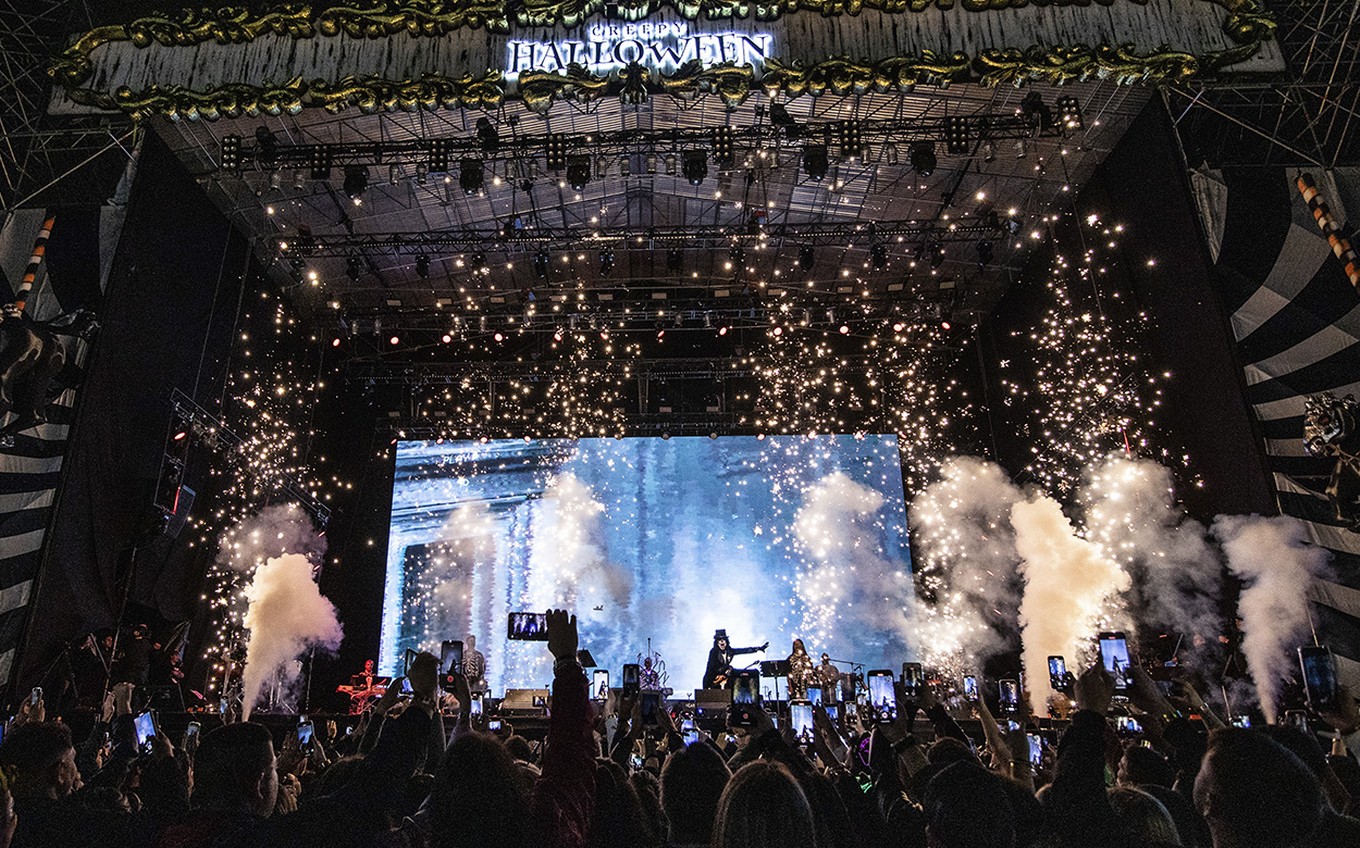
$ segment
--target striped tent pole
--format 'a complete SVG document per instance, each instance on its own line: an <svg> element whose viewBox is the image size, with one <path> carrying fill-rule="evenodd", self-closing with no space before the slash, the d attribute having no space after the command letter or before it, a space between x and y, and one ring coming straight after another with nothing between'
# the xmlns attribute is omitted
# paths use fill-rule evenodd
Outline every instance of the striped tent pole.
<svg viewBox="0 0 1360 848"><path fill-rule="evenodd" d="M1311 174L1303 173L1296 180L1297 187L1308 204L1319 227L1326 236L1335 254L1343 264L1350 282L1360 291L1360 260L1348 240L1341 236L1341 227L1334 219Z"/></svg>
<svg viewBox="0 0 1360 848"><path fill-rule="evenodd" d="M33 288L37 273L45 255L46 245L54 225L55 215L49 215L44 222L36 239L31 257L24 273L14 304L15 311L23 312L28 298Z"/></svg>

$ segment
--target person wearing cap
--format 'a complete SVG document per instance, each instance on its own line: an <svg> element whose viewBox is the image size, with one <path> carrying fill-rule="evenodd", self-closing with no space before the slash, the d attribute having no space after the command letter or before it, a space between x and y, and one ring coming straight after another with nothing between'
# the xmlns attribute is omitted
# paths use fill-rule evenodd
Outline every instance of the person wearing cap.
<svg viewBox="0 0 1360 848"><path fill-rule="evenodd" d="M759 647L737 648L731 647L725 629L719 629L715 631L713 646L710 651L707 665L703 680L703 689L723 688L730 685L732 673L731 665L734 656L764 651L768 646L768 641Z"/></svg>

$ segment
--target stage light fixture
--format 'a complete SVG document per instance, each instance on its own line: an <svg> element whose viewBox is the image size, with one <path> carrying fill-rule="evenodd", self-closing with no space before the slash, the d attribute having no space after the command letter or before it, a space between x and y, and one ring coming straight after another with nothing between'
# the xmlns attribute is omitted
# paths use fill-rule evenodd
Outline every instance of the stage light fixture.
<svg viewBox="0 0 1360 848"><path fill-rule="evenodd" d="M546 160L547 170L555 172L563 170L567 164L567 148L566 135L561 133L553 133L548 136L546 147Z"/></svg>
<svg viewBox="0 0 1360 848"><path fill-rule="evenodd" d="M815 249L810 245L804 245L799 248L798 257L798 264L805 270L811 270L815 259Z"/></svg>
<svg viewBox="0 0 1360 848"><path fill-rule="evenodd" d="M241 136L233 134L224 136L220 143L220 156L219 161L221 169L234 173L239 173L241 165Z"/></svg>
<svg viewBox="0 0 1360 848"><path fill-rule="evenodd" d="M1057 102L1059 109L1063 128L1067 130L1079 130L1085 128L1080 102L1076 96L1066 95L1059 98Z"/></svg>
<svg viewBox="0 0 1360 848"><path fill-rule="evenodd" d="M665 158L664 163L665 173L668 175L675 175L676 171L676 157L672 154L668 154Z"/></svg>
<svg viewBox="0 0 1360 848"><path fill-rule="evenodd" d="M946 117L944 131L946 150L950 155L965 155L969 153L971 141L971 131L967 119L962 116L955 115Z"/></svg>
<svg viewBox="0 0 1360 848"><path fill-rule="evenodd" d="M589 155L577 154L567 158L566 168L568 184L576 191L582 191L590 181L591 175L591 161Z"/></svg>
<svg viewBox="0 0 1360 848"><path fill-rule="evenodd" d="M533 260L533 266L536 276L540 278L546 278L548 275L550 263L549 253L541 250L535 253Z"/></svg>
<svg viewBox="0 0 1360 848"><path fill-rule="evenodd" d="M666 255L666 267L669 272L674 273L680 273L683 269L683 251L679 248L672 247L667 250Z"/></svg>
<svg viewBox="0 0 1360 848"><path fill-rule="evenodd" d="M945 250L942 244L936 243L931 250L930 263L932 269L938 269L945 259Z"/></svg>
<svg viewBox="0 0 1360 848"><path fill-rule="evenodd" d="M302 282L305 276L306 265L304 260L298 256L290 260L290 275L295 282Z"/></svg>
<svg viewBox="0 0 1360 848"><path fill-rule="evenodd" d="M871 264L874 270L881 270L887 267L888 263L888 256L886 248L881 244L873 244L870 249L871 257Z"/></svg>
<svg viewBox="0 0 1360 848"><path fill-rule="evenodd" d="M1052 112L1037 92L1031 91L1022 99L1019 112L1026 122L1036 132L1049 127L1053 125L1053 119Z"/></svg>
<svg viewBox="0 0 1360 848"><path fill-rule="evenodd" d="M770 114L771 122L774 126L783 128L790 139L798 138L801 134L801 128L782 103L773 103L770 107Z"/></svg>
<svg viewBox="0 0 1360 848"><path fill-rule="evenodd" d="M996 144L989 140L983 143L983 147L984 161L989 163L994 161L996 156Z"/></svg>
<svg viewBox="0 0 1360 848"><path fill-rule="evenodd" d="M992 242L988 240L980 240L976 246L976 251L980 267L984 267L992 262L994 256L994 248Z"/></svg>
<svg viewBox="0 0 1360 848"><path fill-rule="evenodd" d="M484 165L483 160L474 158L465 158L460 161L459 184L466 195L474 195L480 192L484 186Z"/></svg>
<svg viewBox="0 0 1360 848"><path fill-rule="evenodd" d="M859 158L863 153L864 147L863 143L861 125L859 121L851 119L839 122L836 127L838 139L842 157L851 160Z"/></svg>
<svg viewBox="0 0 1360 848"><path fill-rule="evenodd" d="M913 170L923 177L927 177L931 175L938 163L937 157L932 143L926 142L914 144L910 152L910 162Z"/></svg>
<svg viewBox="0 0 1360 848"><path fill-rule="evenodd" d="M435 138L430 143L430 153L429 170L436 173L446 173L450 170L451 158L450 144L449 140L442 138Z"/></svg>
<svg viewBox="0 0 1360 848"><path fill-rule="evenodd" d="M898 165L900 160L898 147L893 142L888 142L882 146L882 160L884 164L892 166Z"/></svg>
<svg viewBox="0 0 1360 848"><path fill-rule="evenodd" d="M610 250L600 251L599 258L599 273L602 277L611 275L614 268L615 258L614 253Z"/></svg>
<svg viewBox="0 0 1360 848"><path fill-rule="evenodd" d="M256 159L262 166L273 166L278 160L278 139L274 132L263 126L259 126L255 131L256 147Z"/></svg>
<svg viewBox="0 0 1360 848"><path fill-rule="evenodd" d="M716 165L720 168L730 167L733 163L735 157L734 153L733 136L731 128L727 126L712 129L713 158Z"/></svg>
<svg viewBox="0 0 1360 848"><path fill-rule="evenodd" d="M430 260L425 254L418 254L415 258L415 273L422 279L428 279L430 272Z"/></svg>
<svg viewBox="0 0 1360 848"><path fill-rule="evenodd" d="M486 116L478 117L475 125L476 129L476 134L483 152L490 153L494 152L499 148L500 142L499 133Z"/></svg>
<svg viewBox="0 0 1360 848"><path fill-rule="evenodd" d="M310 160L310 175L312 180L326 180L330 179L333 163L333 153L326 145L319 145L312 149Z"/></svg>
<svg viewBox="0 0 1360 848"><path fill-rule="evenodd" d="M358 201L366 190L368 186L368 171L365 166L357 165L351 165L345 167L345 174L343 182L343 192L352 200Z"/></svg>
<svg viewBox="0 0 1360 848"><path fill-rule="evenodd" d="M738 245L729 248L729 258L733 266L733 270L740 270L744 267L745 253L743 246Z"/></svg>
<svg viewBox="0 0 1360 848"><path fill-rule="evenodd" d="M469 265L476 271L481 271L486 269L487 264L484 254L479 252L472 255Z"/></svg>
<svg viewBox="0 0 1360 848"><path fill-rule="evenodd" d="M363 264L361 258L357 255L351 255L347 258L346 267L346 275L352 281L357 282L360 278L363 268Z"/></svg>
<svg viewBox="0 0 1360 848"><path fill-rule="evenodd" d="M682 168L684 177L691 185L698 186L702 184L708 174L707 154L700 150L684 151Z"/></svg>
<svg viewBox="0 0 1360 848"><path fill-rule="evenodd" d="M829 167L829 163L827 146L823 144L805 145L803 152L802 161L803 169L812 180L821 181L826 177Z"/></svg>

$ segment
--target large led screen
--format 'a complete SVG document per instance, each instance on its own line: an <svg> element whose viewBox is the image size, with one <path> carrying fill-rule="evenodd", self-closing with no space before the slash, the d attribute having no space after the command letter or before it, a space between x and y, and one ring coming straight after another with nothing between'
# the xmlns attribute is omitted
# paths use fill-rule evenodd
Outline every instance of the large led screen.
<svg viewBox="0 0 1360 848"><path fill-rule="evenodd" d="M565 607L578 616L581 643L618 686L622 665L650 656L677 698L699 689L715 630L724 628L736 648L769 644L769 651L738 657L735 666L788 657L792 639L802 638L815 659L825 652L842 663L842 670L894 667L910 657L903 636L913 599L904 499L895 435L827 435L806 437L700 437L460 442L401 441L397 448L381 639L381 671L397 675L406 649L438 650L441 640L476 636L492 690L545 687L551 679L551 659L543 643L507 640L507 613Z"/></svg>

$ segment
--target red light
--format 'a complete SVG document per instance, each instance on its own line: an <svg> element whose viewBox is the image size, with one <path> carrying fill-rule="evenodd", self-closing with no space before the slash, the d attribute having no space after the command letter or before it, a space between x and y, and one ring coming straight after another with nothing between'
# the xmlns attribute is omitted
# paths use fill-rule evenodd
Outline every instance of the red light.
<svg viewBox="0 0 1360 848"><path fill-rule="evenodd" d="M496 332L493 337L496 342L503 342L504 338L503 334L499 332Z"/></svg>
<svg viewBox="0 0 1360 848"><path fill-rule="evenodd" d="M188 436L186 431L180 431L175 434L173 438L174 441L179 441L184 439Z"/></svg>
<svg viewBox="0 0 1360 848"><path fill-rule="evenodd" d="M442 342L446 344L451 343L452 339L451 334L444 334L441 338Z"/></svg>
<svg viewBox="0 0 1360 848"><path fill-rule="evenodd" d="M948 321L942 321L940 326L943 330L948 331L952 329L952 324Z"/></svg>
<svg viewBox="0 0 1360 848"><path fill-rule="evenodd" d="M332 347L339 347L341 343L340 337L339 339L338 337L333 339L332 343Z"/></svg>
<svg viewBox="0 0 1360 848"><path fill-rule="evenodd" d="M719 336L725 336L728 332L729 328L725 326L720 328L718 332Z"/></svg>
<svg viewBox="0 0 1360 848"><path fill-rule="evenodd" d="M399 344L399 337L395 335L389 339L389 343L394 346Z"/></svg>
<svg viewBox="0 0 1360 848"><path fill-rule="evenodd" d="M850 328L846 325L840 325L839 330L840 334L849 334Z"/></svg>

